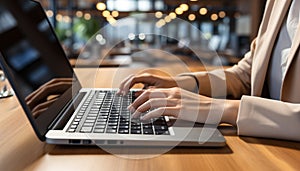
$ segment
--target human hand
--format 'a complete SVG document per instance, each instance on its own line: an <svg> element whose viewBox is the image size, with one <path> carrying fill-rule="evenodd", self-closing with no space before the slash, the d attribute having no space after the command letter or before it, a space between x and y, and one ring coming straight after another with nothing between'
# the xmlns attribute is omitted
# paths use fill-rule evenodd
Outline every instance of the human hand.
<svg viewBox="0 0 300 171"><path fill-rule="evenodd" d="M194 91L197 86L197 84L194 78L190 76L179 76L175 77L165 76L159 76L163 73L160 72L159 75L151 74L147 73L131 75L126 78L121 82L118 93L119 94L126 95L130 88L131 88L136 84L140 83L144 84L144 89L151 88L165 88L180 87L187 90L192 91Z"/></svg>
<svg viewBox="0 0 300 171"><path fill-rule="evenodd" d="M144 121L161 116L171 116L180 119L196 122L213 124L217 124L221 122L229 123L234 125L236 120L238 105L240 103L234 103L236 102L220 99L215 99L201 95L193 93L177 87L173 88L165 89L150 89L143 91L141 95L127 108L133 112L132 118L139 118Z"/></svg>
<svg viewBox="0 0 300 171"><path fill-rule="evenodd" d="M32 112L34 117L36 118L42 113L52 104L57 100L60 95L61 95L68 89L72 86L72 78L55 78L43 85L26 97L26 102Z"/></svg>
<svg viewBox="0 0 300 171"><path fill-rule="evenodd" d="M119 91L116 93L124 95L129 91L130 87L131 88L136 84L140 83L144 84L144 88L165 88L176 87L177 85L176 81L172 78L170 77L154 75L146 73L142 74L139 74L131 75L124 79L121 83L119 87Z"/></svg>

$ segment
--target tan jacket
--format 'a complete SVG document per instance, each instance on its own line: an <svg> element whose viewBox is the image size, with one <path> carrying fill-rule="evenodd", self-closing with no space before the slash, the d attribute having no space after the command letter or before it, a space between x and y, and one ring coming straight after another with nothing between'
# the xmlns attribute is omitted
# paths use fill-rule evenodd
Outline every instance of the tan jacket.
<svg viewBox="0 0 300 171"><path fill-rule="evenodd" d="M281 101L272 100L261 97L265 93L263 89L268 69L269 62L276 39L289 8L292 0L268 0L266 5L265 12L257 37L252 43L251 49L237 65L225 70L226 80L219 73L194 73L200 84L200 94L211 95L211 89L217 95L224 95L212 88L222 84L221 81L226 82L226 87L227 95L237 98L241 98L241 103L237 120L238 134L242 135L264 137L294 140L300 141L300 60L299 55L300 29L299 25L295 36L292 42L292 45L287 65L287 71L283 81L281 93Z"/></svg>

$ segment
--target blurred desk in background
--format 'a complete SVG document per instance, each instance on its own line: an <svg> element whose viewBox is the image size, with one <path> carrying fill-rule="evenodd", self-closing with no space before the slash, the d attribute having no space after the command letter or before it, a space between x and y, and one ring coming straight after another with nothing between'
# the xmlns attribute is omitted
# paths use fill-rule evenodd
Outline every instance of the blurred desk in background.
<svg viewBox="0 0 300 171"><path fill-rule="evenodd" d="M129 55L123 51L129 52L127 48L125 48L127 50L123 50L124 48L115 48L114 50L108 51L103 54L98 58L95 58L87 56L83 58L73 59L69 59L72 67L77 68L117 67L141 68L166 67L174 68L178 69L178 67L185 68L187 72L202 71L206 69L210 70L213 68L228 68L230 63L230 65L235 64L240 60L240 58L236 58L226 54L220 53L221 57L216 56L215 57L216 53L211 54L210 52L201 52L202 56L198 58L192 55L179 54L175 54L170 52L166 50L158 49L148 49L136 51L132 51ZM110 55L104 55L108 53ZM97 56L96 54L91 56Z"/></svg>
<svg viewBox="0 0 300 171"><path fill-rule="evenodd" d="M110 56L103 59L80 59L82 58L76 59L69 59L70 63L73 68L86 68L111 67L121 67L128 66L132 64L132 59L130 55L113 55L115 56Z"/></svg>

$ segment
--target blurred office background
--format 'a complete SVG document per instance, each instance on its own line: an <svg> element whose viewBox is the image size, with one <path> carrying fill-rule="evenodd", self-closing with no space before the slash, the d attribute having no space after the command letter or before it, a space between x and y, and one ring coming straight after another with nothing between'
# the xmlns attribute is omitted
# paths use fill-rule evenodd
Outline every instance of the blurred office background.
<svg viewBox="0 0 300 171"><path fill-rule="evenodd" d="M222 59L222 65L232 65L242 58L244 53L248 51L251 42L256 36L263 13L265 2L266 0L165 0L39 0L44 8L55 30L57 35L67 54L70 59L76 59L82 52L88 40L93 36L97 41L98 49L102 49L112 42L118 42L110 51L108 56L119 55L123 56L128 55L134 58L134 53L152 48L158 48L173 54L183 55L192 60L199 58L194 51L200 52L200 59L203 53L203 61L214 65L214 55L208 57L206 52L215 51ZM116 22L124 20L128 23L124 26L116 26ZM105 34L96 31L107 26ZM92 54L86 54L85 58L89 58ZM153 15L153 19L149 19L149 14ZM141 56L138 60L142 60Z"/></svg>

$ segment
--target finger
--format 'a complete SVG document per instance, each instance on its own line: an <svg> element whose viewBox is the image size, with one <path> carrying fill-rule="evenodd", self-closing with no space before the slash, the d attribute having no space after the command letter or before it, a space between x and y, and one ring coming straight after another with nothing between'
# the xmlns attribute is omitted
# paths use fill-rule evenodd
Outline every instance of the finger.
<svg viewBox="0 0 300 171"><path fill-rule="evenodd" d="M172 116L176 118L178 117L178 113L180 112L180 109L176 107L161 107L163 108L159 108L149 112L142 117L141 120L144 121L150 120L152 118L157 118L161 116Z"/></svg>
<svg viewBox="0 0 300 171"><path fill-rule="evenodd" d="M177 105L176 100L169 99L165 98L159 98L157 99L151 99L146 102L137 108L137 110L133 113L132 117L135 118L139 118L141 114L153 109L163 107L173 107Z"/></svg>
<svg viewBox="0 0 300 171"><path fill-rule="evenodd" d="M145 90L146 89L153 89L156 87L152 86L148 86L147 88L144 87L143 89L135 92L134 96L137 97L141 95Z"/></svg>
<svg viewBox="0 0 300 171"><path fill-rule="evenodd" d="M144 91L141 95L136 98L134 102L130 105L128 107L129 110L134 111L141 105L147 101L151 98L166 98L167 96L164 92L158 89L151 89Z"/></svg>
<svg viewBox="0 0 300 171"><path fill-rule="evenodd" d="M120 84L119 89L117 93L118 94L125 94L123 93L124 91L124 85L135 75L132 74L130 75L123 80Z"/></svg>
<svg viewBox="0 0 300 171"><path fill-rule="evenodd" d="M143 74L143 75L134 76L124 84L123 91L127 93L131 87L132 88L135 84L141 83L144 84L144 87L152 86L156 83L155 82L152 75L147 74Z"/></svg>
<svg viewBox="0 0 300 171"><path fill-rule="evenodd" d="M123 95L127 95L126 94L129 90L131 88L137 83L140 83L138 82L137 82L135 78L137 77L134 76L132 77L124 84L123 91Z"/></svg>
<svg viewBox="0 0 300 171"><path fill-rule="evenodd" d="M135 92L134 96L137 98L138 97L144 92L144 90L140 90L140 91Z"/></svg>

